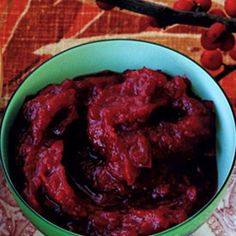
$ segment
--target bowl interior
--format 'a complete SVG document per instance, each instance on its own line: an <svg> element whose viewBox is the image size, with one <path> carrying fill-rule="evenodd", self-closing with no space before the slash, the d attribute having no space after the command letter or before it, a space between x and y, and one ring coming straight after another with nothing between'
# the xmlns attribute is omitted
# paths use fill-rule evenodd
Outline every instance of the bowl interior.
<svg viewBox="0 0 236 236"><path fill-rule="evenodd" d="M186 57L172 50L165 47L150 43L130 40L111 40L87 44L73 48L56 56L42 65L33 72L28 77L15 93L9 104L3 120L1 134L1 153L3 165L7 173L6 174L9 180L8 152L11 145L9 142L9 131L18 112L24 101L26 96L34 94L42 88L51 83L59 83L67 78L71 79L79 75L92 73L107 69L121 72L127 69L136 69L145 66L154 69L160 69L171 75L185 75L191 80L193 89L201 98L214 101L217 118L217 157L218 179L218 192L227 178L232 167L234 160L236 142L234 117L232 111L224 94L217 84L213 80L207 72L194 62Z"/></svg>

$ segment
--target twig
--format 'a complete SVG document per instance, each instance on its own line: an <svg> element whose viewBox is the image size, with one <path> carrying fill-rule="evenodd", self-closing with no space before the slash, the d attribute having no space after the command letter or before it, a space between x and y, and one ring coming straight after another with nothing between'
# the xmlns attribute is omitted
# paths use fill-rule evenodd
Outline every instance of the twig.
<svg viewBox="0 0 236 236"><path fill-rule="evenodd" d="M226 76L235 70L236 70L236 64L233 64L229 65L224 64L223 63L224 67L223 71L219 73L219 74L215 76L215 80L218 82Z"/></svg>
<svg viewBox="0 0 236 236"><path fill-rule="evenodd" d="M197 26L206 27L212 26L211 25L216 22L220 22L224 24L228 27L228 30L232 32L236 32L236 19L218 16L210 14L203 12L181 11L175 10L169 7L165 6L155 3L149 2L142 0L99 0L99 1L110 4L117 7L145 15L150 16L156 19L160 27L170 26L174 24L181 24Z"/></svg>

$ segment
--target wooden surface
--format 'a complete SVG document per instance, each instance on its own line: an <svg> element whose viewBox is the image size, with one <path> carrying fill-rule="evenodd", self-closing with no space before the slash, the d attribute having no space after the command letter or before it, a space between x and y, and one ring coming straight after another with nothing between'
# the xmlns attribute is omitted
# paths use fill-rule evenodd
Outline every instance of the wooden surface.
<svg viewBox="0 0 236 236"><path fill-rule="evenodd" d="M110 12L104 12L95 5L93 0L0 0L0 47L2 50L4 75L3 94L1 106L1 113L3 113L8 100L12 93L27 74L33 69L45 60L59 52L76 45L87 42L101 39L118 38L129 38L140 39L163 44L169 46L178 50L189 56L198 62L202 51L199 39L203 29L198 27L175 26L162 30L150 27L148 18L142 17L136 14L116 9ZM236 235L236 168L230 181L226 194L216 210L210 218L198 231L194 233L194 236L230 236ZM2 173L0 168L0 236L22 236L41 235L25 218L10 194ZM236 71L222 80L221 85L229 98L236 112ZM223 0L214 1L214 7L222 7ZM233 62L226 54L224 58L225 63L229 63ZM169 5L173 4L173 0L163 1L157 1Z"/></svg>

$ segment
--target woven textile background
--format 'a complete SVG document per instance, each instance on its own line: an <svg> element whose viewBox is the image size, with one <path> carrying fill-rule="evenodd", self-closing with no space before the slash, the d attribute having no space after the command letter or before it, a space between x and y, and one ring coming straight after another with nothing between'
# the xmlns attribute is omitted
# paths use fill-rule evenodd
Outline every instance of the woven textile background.
<svg viewBox="0 0 236 236"><path fill-rule="evenodd" d="M102 10L97 7L94 0L0 0L0 48L2 49L4 74L3 98L0 109L0 115L4 112L5 107L12 93L27 74L45 60L65 49L87 42L101 39L118 38L129 38L140 39L163 44L175 48L199 62L200 56L202 49L199 40L203 29L199 27L181 26L175 25L164 30L154 28L149 25L149 19L140 15L117 9L107 12ZM216 210L210 218L193 236L209 235L230 236L236 235L236 168L229 183L226 194ZM0 166L0 236L22 236L41 235L25 218L12 197L7 187ZM221 85L229 98L236 112L236 71L222 80ZM159 2L171 6L174 0L168 0L154 1L152 2ZM223 0L214 0L214 7L222 7ZM232 63L230 59L226 54L225 59L225 63Z"/></svg>

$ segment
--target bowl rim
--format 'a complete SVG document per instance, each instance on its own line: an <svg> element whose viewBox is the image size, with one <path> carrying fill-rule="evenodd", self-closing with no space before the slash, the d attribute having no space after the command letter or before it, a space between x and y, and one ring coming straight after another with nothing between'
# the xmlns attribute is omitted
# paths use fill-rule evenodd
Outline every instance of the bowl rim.
<svg viewBox="0 0 236 236"><path fill-rule="evenodd" d="M29 205L23 197L17 190L12 181L8 170L3 159L3 150L2 152L3 140L2 142L4 136L3 131L3 125L6 121L6 114L10 106L15 95L21 88L29 77L37 70L45 64L49 62L60 55L72 50L92 44L108 42L128 42L148 44L155 46L161 47L169 51L174 52L187 59L191 61L195 64L207 74L213 81L215 85L219 88L226 100L229 106L233 119L234 126L236 127L236 114L234 114L234 111L230 101L224 90L222 89L220 85L213 77L210 73L197 62L193 59L181 52L177 50L167 46L157 43L149 41L144 40L132 39L117 38L113 39L105 39L92 41L74 46L66 49L54 55L43 62L31 71L19 84L11 96L4 111L2 118L0 130L0 163L2 167L5 178L9 188L14 197L14 200L16 200L14 194L20 200L23 205L29 212L33 213L37 220L41 220L45 224L58 230L64 233L73 235L74 236L79 236L80 234L72 232L61 227L55 224L40 214ZM236 145L235 149L232 165L226 178L222 185L219 189L205 205L199 210L194 214L181 223L174 226L158 233L151 234L154 236L160 236L165 234L170 233L176 229L188 224L192 221L209 207L219 196L224 190L229 181L236 163ZM27 216L26 219L32 222ZM35 227L40 230L36 225ZM17 203L19 207L19 203L17 202ZM22 212L21 205L20 207Z"/></svg>

